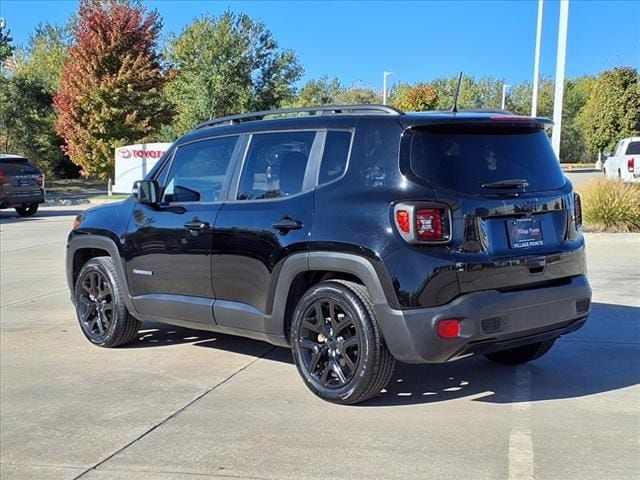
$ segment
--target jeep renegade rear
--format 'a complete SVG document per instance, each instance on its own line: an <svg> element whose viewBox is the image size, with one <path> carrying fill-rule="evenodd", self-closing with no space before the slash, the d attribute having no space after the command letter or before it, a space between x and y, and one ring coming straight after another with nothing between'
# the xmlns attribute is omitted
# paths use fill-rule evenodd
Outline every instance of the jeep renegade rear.
<svg viewBox="0 0 640 480"><path fill-rule="evenodd" d="M67 274L82 331L93 344L113 348L135 340L141 321L157 321L249 337L292 348L294 361L307 386L322 399L347 404L363 401L379 393L391 378L395 360L414 363L444 362L479 353L496 362L516 365L542 356L559 336L582 327L589 313L591 292L586 276L579 199L561 171L546 134L547 120L515 116L505 112L430 112L405 114L382 105L320 107L254 113L208 121L177 141L127 201L85 211L76 219L68 240Z"/></svg>

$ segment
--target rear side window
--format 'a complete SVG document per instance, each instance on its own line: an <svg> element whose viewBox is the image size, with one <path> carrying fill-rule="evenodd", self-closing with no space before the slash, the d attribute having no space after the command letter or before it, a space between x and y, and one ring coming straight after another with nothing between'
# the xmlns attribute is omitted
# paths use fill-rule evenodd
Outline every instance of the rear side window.
<svg viewBox="0 0 640 480"><path fill-rule="evenodd" d="M472 193L495 193L496 190L483 188L482 185L506 180L525 179L528 183L527 191L540 191L551 190L563 187L566 181L546 133L542 129L516 128L459 127L423 130L414 134L411 145L411 167L414 173L434 184L456 191Z"/></svg>
<svg viewBox="0 0 640 480"><path fill-rule="evenodd" d="M233 135L232 137L223 137L195 142L178 147L173 158L163 194L163 202L214 202L220 200L221 191L225 180L228 168L238 137Z"/></svg>
<svg viewBox="0 0 640 480"><path fill-rule="evenodd" d="M39 174L40 172L34 165L25 160L18 160L4 161L0 162L0 168L4 175L22 175Z"/></svg>
<svg viewBox="0 0 640 480"><path fill-rule="evenodd" d="M305 173L312 146L316 135L316 132L280 132L277 133L253 134L244 164L237 197L238 200L267 199L284 197L296 194L302 191Z"/></svg>
<svg viewBox="0 0 640 480"><path fill-rule="evenodd" d="M633 155L640 154L640 142L631 142L628 146L626 151L626 155Z"/></svg>
<svg viewBox="0 0 640 480"><path fill-rule="evenodd" d="M329 131L327 133L322 160L319 175L319 184L327 183L340 177L346 169L351 142L351 132L343 131Z"/></svg>

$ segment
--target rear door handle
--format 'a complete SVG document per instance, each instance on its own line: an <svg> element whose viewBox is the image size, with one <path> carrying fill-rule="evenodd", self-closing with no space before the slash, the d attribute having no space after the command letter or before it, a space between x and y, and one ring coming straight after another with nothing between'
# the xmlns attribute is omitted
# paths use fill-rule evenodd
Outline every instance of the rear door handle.
<svg viewBox="0 0 640 480"><path fill-rule="evenodd" d="M291 230L297 230L301 229L303 225L300 221L292 219L288 217L286 217L272 224L272 228L281 232L281 233L285 233Z"/></svg>
<svg viewBox="0 0 640 480"><path fill-rule="evenodd" d="M184 226L185 228L191 231L202 231L207 229L211 226L210 225L209 223L197 220L196 220L185 223Z"/></svg>

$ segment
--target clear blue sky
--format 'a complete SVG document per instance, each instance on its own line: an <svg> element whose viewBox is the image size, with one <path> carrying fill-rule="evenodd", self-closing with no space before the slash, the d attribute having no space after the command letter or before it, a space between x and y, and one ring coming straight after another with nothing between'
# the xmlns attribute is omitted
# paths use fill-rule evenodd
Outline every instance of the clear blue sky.
<svg viewBox="0 0 640 480"><path fill-rule="evenodd" d="M489 75L515 82L532 79L537 7L537 0L513 1L404 2L366 1L347 2L189 1L151 0L145 2L149 9L158 9L164 20L164 34L180 32L192 19L205 13L219 14L227 8L261 19L274 34L281 47L295 49L305 69L305 80L325 75L338 76L347 86L357 81L381 89L382 70L395 71L390 83L427 81L438 76L452 75L460 70L475 76ZM640 68L640 0L571 0L570 9L567 60L567 76L574 77L624 65ZM23 43L39 22L63 23L77 8L77 0L0 0L0 16L5 18L16 43ZM555 68L559 2L545 0L541 75L554 76Z"/></svg>

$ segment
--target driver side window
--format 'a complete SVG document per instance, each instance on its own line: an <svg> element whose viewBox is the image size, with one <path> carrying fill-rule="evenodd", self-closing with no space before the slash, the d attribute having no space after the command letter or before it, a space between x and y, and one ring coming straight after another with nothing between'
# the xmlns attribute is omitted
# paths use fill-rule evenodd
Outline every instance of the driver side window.
<svg viewBox="0 0 640 480"><path fill-rule="evenodd" d="M162 203L205 202L214 202L220 200L221 191L233 153L238 140L238 135L198 141L178 147L174 155L164 188L162 198Z"/></svg>

